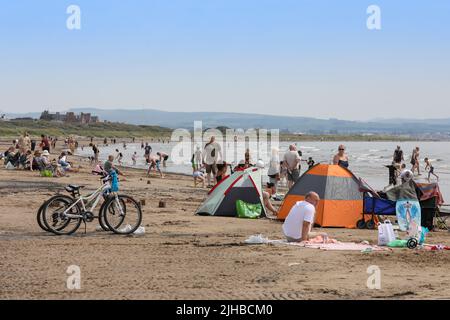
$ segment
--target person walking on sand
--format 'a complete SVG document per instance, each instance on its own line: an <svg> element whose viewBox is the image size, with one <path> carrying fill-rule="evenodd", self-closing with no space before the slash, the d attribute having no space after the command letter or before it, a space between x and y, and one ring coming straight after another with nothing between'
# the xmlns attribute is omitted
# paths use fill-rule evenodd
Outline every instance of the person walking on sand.
<svg viewBox="0 0 450 320"><path fill-rule="evenodd" d="M428 157L424 159L425 165L426 163L425 171L429 170L428 171L428 182L430 182L430 176L433 175L437 178L437 181L439 181L439 176L434 173L434 167L431 162L429 158Z"/></svg>
<svg viewBox="0 0 450 320"><path fill-rule="evenodd" d="M296 149L295 145L290 145L289 147L289 151L284 154L283 162L283 166L287 169L288 186L289 190L292 186L298 179L300 175L299 166L301 159Z"/></svg>
<svg viewBox="0 0 450 320"><path fill-rule="evenodd" d="M137 158L137 153L136 150L132 156L133 167L134 166L136 166Z"/></svg>
<svg viewBox="0 0 450 320"><path fill-rule="evenodd" d="M338 153L334 156L333 160L333 164L336 165L338 165L344 168L348 168L349 166L349 161L348 156L345 152L346 149L344 145L340 145L338 148Z"/></svg>
<svg viewBox="0 0 450 320"><path fill-rule="evenodd" d="M314 224L316 209L319 203L320 199L319 195L313 191L306 193L305 200L296 202L290 211L282 227L283 232L288 242L301 242L306 241L318 235L326 236L325 234L313 233L311 231Z"/></svg>

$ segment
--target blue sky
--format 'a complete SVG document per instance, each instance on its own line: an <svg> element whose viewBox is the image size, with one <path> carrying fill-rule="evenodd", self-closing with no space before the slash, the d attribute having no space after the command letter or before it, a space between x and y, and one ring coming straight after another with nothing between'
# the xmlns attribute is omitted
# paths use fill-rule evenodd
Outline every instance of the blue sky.
<svg viewBox="0 0 450 320"><path fill-rule="evenodd" d="M9 1L3 0L0 5L0 110L6 112L40 111L44 108L63 110L73 107L128 108L153 108L171 111L230 111L363 120L380 117L402 117L427 118L450 117L450 0L425 1L305 0L180 0L140 1L71 0ZM366 28L366 8L374 3L381 8L381 31L371 31ZM66 7L76 3L81 9L81 30L67 30L66 25Z"/></svg>

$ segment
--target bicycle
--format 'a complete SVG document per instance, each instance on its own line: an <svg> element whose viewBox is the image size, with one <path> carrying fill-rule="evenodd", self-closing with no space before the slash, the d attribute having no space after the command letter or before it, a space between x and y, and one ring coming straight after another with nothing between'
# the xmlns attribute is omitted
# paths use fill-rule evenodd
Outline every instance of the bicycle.
<svg viewBox="0 0 450 320"><path fill-rule="evenodd" d="M142 221L142 211L139 203L131 197L126 195L121 195L111 191L111 175L102 177L103 184L96 190L92 193L86 196L81 196L80 191L84 186L69 185L65 190L72 194L72 198L65 195L58 195L51 198L42 205L41 215L41 219L46 230L58 235L69 235L77 231L83 221L85 225L85 234L86 232L86 224L93 221L97 217L101 226L105 231L112 231L117 234L131 234L139 228ZM99 211L99 215L95 216L93 212L102 198L105 199ZM132 221L129 221L130 216Z"/></svg>

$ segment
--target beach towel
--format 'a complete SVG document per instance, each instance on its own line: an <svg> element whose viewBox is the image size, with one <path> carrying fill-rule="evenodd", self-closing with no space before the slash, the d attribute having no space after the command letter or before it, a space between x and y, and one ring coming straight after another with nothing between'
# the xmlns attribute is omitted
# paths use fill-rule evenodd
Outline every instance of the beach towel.
<svg viewBox="0 0 450 320"><path fill-rule="evenodd" d="M319 236L310 240L306 242L288 242L285 240L271 240L261 235L253 235L248 238L244 243L251 244L263 244L284 245L295 246L304 248L319 249L329 251L362 251L366 252L375 251L391 251L391 249L384 247L380 247L375 245L371 245L366 243L340 242L334 239L328 238L325 244L323 238Z"/></svg>

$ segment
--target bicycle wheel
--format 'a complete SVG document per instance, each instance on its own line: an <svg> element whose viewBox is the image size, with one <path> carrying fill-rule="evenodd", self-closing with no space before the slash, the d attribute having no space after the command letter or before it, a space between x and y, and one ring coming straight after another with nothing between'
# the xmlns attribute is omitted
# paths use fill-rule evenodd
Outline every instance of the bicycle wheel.
<svg viewBox="0 0 450 320"><path fill-rule="evenodd" d="M39 208L37 214L37 222L40 228L45 231L47 232L51 232L46 226L44 221L43 212L44 209L48 201L52 200L55 197L61 197L61 199L66 198L68 203L72 203L70 202L73 201L73 198L69 196L63 195L56 195L45 201L44 202Z"/></svg>
<svg viewBox="0 0 450 320"><path fill-rule="evenodd" d="M142 213L141 208L138 202L129 196L123 195L112 195L106 205L104 211L104 218L106 223L110 230L117 234L130 234L136 231L140 227L142 220Z"/></svg>
<svg viewBox="0 0 450 320"><path fill-rule="evenodd" d="M107 209L106 206L111 196L107 196L100 209L99 213L99 217L98 217L101 228L105 231L112 231L107 225L107 224L105 220L105 210L108 210L111 215L115 215L115 206L110 205ZM126 211L126 204L124 200L120 198L119 199L119 200L121 204L121 208L122 208L125 213ZM116 228L120 227L123 221L123 219L117 219L115 227Z"/></svg>
<svg viewBox="0 0 450 320"><path fill-rule="evenodd" d="M68 218L64 213L75 215L81 215L82 209L77 205L73 206L70 210L68 210L73 204L75 202L72 198L68 199L67 196L56 196L51 199L47 201L42 211L42 219L49 232L59 235L69 235L75 232L79 227L82 221L81 217L73 218Z"/></svg>
<svg viewBox="0 0 450 320"><path fill-rule="evenodd" d="M106 224L104 217L104 212L108 199L105 199L101 206L99 211L99 215L98 217L99 223L101 227L104 231L110 231L109 227Z"/></svg>

